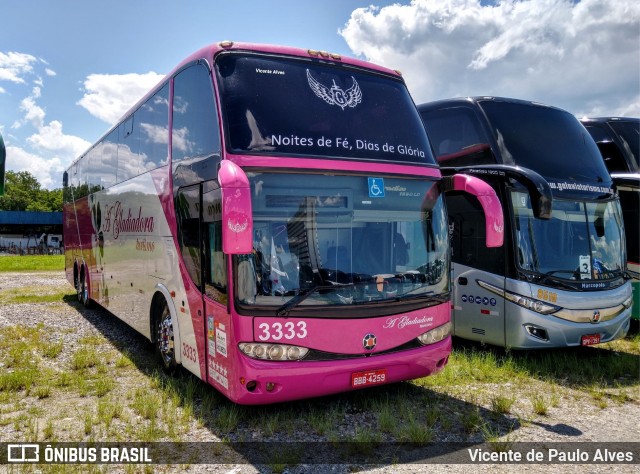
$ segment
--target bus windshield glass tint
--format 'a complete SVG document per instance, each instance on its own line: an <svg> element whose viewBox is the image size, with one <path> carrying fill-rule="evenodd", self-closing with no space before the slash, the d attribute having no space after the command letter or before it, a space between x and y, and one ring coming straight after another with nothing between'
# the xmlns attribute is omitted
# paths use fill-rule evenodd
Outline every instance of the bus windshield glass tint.
<svg viewBox="0 0 640 474"><path fill-rule="evenodd" d="M388 301L405 301L448 293L448 231L445 206L437 183L407 178L308 175L304 177L304 187L295 175L259 173L250 176L253 199L254 238L252 254L235 257L239 303L279 308L294 297L301 302L296 307L336 305L363 305Z"/></svg>
<svg viewBox="0 0 640 474"><path fill-rule="evenodd" d="M582 182L601 182L609 179L608 173L596 144L586 130L574 116L565 111L550 107L525 103L514 103L495 100L480 101L480 105L486 114L493 130L504 164L512 164L529 168L536 171L547 178L560 178L566 180Z"/></svg>
<svg viewBox="0 0 640 474"><path fill-rule="evenodd" d="M337 66L313 60L299 60L273 56L230 53L219 56L216 65L228 149L234 153L274 155L288 155L375 160L428 164L435 164L422 123L414 104L403 82L393 77L353 67Z"/></svg>
<svg viewBox="0 0 640 474"><path fill-rule="evenodd" d="M526 193L512 192L512 201L514 216L517 257L518 266L524 270L568 280L597 280L621 277L625 255L625 245L621 234L622 222L619 202L615 200L604 202L584 202L555 199L553 205L552 220L535 219Z"/></svg>

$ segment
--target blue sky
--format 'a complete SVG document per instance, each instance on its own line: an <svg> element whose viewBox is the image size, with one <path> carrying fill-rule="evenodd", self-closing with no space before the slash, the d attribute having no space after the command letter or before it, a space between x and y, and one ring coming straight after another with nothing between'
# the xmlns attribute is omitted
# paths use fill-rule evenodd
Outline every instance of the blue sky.
<svg viewBox="0 0 640 474"><path fill-rule="evenodd" d="M60 187L62 170L100 136L161 77L186 56L204 45L226 39L322 49L368 60L402 71L416 103L461 95L500 95L540 101L561 107L577 115L615 115L640 116L640 6L636 0L507 0L500 2L472 0L401 0L394 2L347 0L250 0L220 1L114 0L110 1L22 0L2 3L0 32L0 129L8 149L7 169L32 172L46 188Z"/></svg>

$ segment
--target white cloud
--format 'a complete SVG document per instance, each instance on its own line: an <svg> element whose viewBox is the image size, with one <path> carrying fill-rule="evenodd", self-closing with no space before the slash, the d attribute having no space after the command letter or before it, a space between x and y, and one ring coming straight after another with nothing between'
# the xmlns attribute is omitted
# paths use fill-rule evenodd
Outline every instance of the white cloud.
<svg viewBox="0 0 640 474"><path fill-rule="evenodd" d="M0 51L0 80L4 80L16 83L24 83L25 81L23 77L33 72L33 63L37 62L37 59L31 55L23 53L12 52L4 53Z"/></svg>
<svg viewBox="0 0 640 474"><path fill-rule="evenodd" d="M24 118L15 122L11 128L18 128L25 124L25 123L30 122L33 126L37 128L42 126L44 121L45 113L41 107L37 105L34 96L29 96L21 101L20 110L25 112Z"/></svg>
<svg viewBox="0 0 640 474"><path fill-rule="evenodd" d="M60 187L63 168L69 165L72 161L89 147L90 143L76 136L64 134L62 123L57 120L46 122L46 111L39 104L46 90L40 73L46 61L37 59L30 55L19 53L0 53L0 69L4 67L5 75L0 78L8 80L22 87L27 84L26 77L30 74L33 85L30 94L19 102L18 109L23 115L12 123L11 129L21 131L4 137L7 148L7 158L6 169L17 171L28 171L34 175L44 188ZM45 69L45 75L49 77L56 74L51 69ZM12 76L7 71L11 72Z"/></svg>
<svg viewBox="0 0 640 474"><path fill-rule="evenodd" d="M376 63L401 70L416 103L456 96L477 95L494 95L541 101L564 108L578 115L627 115L640 116L640 2L633 0L507 0L493 4L483 4L478 0L414 0L409 4L396 4L381 8L372 7L356 9L340 33L354 52Z"/></svg>
<svg viewBox="0 0 640 474"><path fill-rule="evenodd" d="M36 177L41 187L49 189L61 187L61 178L64 168L61 158L56 156L49 158L45 158L39 155L30 153L21 148L13 146L7 146L7 168L17 172L23 171L27 171Z"/></svg>
<svg viewBox="0 0 640 474"><path fill-rule="evenodd" d="M63 132L63 127L61 122L55 120L46 125L41 126L36 133L27 138L27 142L36 148L43 150L53 151L62 153L66 163L70 163L74 159L89 148L91 143L79 137L71 135L65 135Z"/></svg>
<svg viewBox="0 0 640 474"><path fill-rule="evenodd" d="M24 98L20 103L20 110L24 112L24 118L15 121L12 126L13 129L17 129L30 122L34 128L42 127L44 122L45 112L41 107L36 104L36 99L40 98L42 94L41 84L40 86L33 87L31 95Z"/></svg>
<svg viewBox="0 0 640 474"><path fill-rule="evenodd" d="M85 94L78 103L92 115L110 124L115 124L129 108L133 105L165 76L151 71L145 74L137 74L133 73L120 75L98 74L92 74L88 76L84 83Z"/></svg>

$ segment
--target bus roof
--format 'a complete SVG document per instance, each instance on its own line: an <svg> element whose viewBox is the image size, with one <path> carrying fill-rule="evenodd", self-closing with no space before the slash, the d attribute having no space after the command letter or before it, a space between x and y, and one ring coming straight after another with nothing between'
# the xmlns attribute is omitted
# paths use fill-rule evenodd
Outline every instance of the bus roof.
<svg viewBox="0 0 640 474"><path fill-rule="evenodd" d="M235 42L226 40L208 45L196 51L183 60L154 87L122 116L120 121L134 111L146 100L156 92L160 85L164 84L167 79L174 75L184 67L189 64L200 59L213 60L218 53L225 51L242 51L259 52L310 58L326 61L351 65L369 69L399 77L401 77L401 73L397 71L354 58L345 57L335 53L332 53L321 50L305 49L287 46L242 42Z"/></svg>
<svg viewBox="0 0 640 474"><path fill-rule="evenodd" d="M484 153L476 159L485 161L476 164L500 164L515 165L532 169L548 180L550 184L556 184L565 197L580 197L587 192L609 197L612 193L610 177L595 142L583 138L588 134L575 115L561 108L537 102L512 98L488 96L475 96L439 100L418 105L418 110L422 114L432 146L443 147L438 157L440 164L445 159L465 157L467 153L456 155L459 151L476 152L491 149L491 153ZM430 123L427 116L450 117ZM470 114L456 109L468 109ZM475 156L470 155L469 160L476 160Z"/></svg>
<svg viewBox="0 0 640 474"><path fill-rule="evenodd" d="M420 104L418 107L419 110L426 110L432 108L439 108L443 105L452 104L450 105L476 103L483 101L487 101L506 102L518 104L538 106L561 110L565 110L557 107L539 102L520 99L496 96L468 96L466 97L459 97L443 99Z"/></svg>
<svg viewBox="0 0 640 474"><path fill-rule="evenodd" d="M123 114L116 124L111 127L86 150L75 159L66 169L69 169L82 157L123 121L127 117L137 110L147 99L155 94L166 82L170 78L188 64L201 59L212 61L218 53L225 51L244 51L259 52L317 59L323 61L345 64L369 69L401 78L401 72L354 58L346 57L335 53L331 53L323 50L305 49L287 46L242 42L236 42L225 40L202 47L179 62L173 70L166 75L140 99Z"/></svg>

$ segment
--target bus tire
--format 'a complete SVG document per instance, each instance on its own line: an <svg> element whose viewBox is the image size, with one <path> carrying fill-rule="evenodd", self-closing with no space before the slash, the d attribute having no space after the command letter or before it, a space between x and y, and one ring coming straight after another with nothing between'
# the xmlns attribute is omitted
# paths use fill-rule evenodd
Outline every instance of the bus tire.
<svg viewBox="0 0 640 474"><path fill-rule="evenodd" d="M92 306L92 302L89 291L89 281L83 268L80 274L77 292L78 292L78 300L85 308L89 308Z"/></svg>
<svg viewBox="0 0 640 474"><path fill-rule="evenodd" d="M170 311L165 301L163 299L158 305L155 318L155 350L164 372L170 375L175 375L177 371L178 365L175 354L174 329Z"/></svg>
<svg viewBox="0 0 640 474"><path fill-rule="evenodd" d="M83 270L81 270L77 279L76 289L78 302L84 305L85 303L86 288L85 275Z"/></svg>

